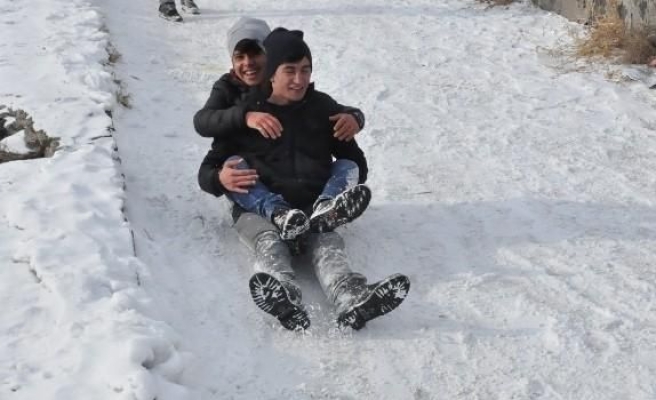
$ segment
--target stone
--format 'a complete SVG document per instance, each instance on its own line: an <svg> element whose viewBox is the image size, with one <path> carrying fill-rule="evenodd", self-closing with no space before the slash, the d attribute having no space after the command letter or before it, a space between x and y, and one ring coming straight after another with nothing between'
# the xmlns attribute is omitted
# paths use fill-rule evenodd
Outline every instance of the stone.
<svg viewBox="0 0 656 400"><path fill-rule="evenodd" d="M25 111L8 109L7 111L0 112L0 163L10 161L31 159L45 157L52 157L59 146L59 139L50 137L42 130L35 130L33 121ZM23 139L26 149L15 150L22 147L13 140L13 145L8 145L7 138L20 132ZM4 110L6 106L0 105L0 110Z"/></svg>

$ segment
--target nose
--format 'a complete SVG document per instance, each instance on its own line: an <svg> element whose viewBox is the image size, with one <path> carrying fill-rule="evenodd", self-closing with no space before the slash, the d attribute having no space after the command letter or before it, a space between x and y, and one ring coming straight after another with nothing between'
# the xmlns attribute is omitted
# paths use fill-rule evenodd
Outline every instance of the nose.
<svg viewBox="0 0 656 400"><path fill-rule="evenodd" d="M293 83L298 84L304 84L307 78L307 73L306 73L303 71L297 71L293 76Z"/></svg>
<svg viewBox="0 0 656 400"><path fill-rule="evenodd" d="M254 57L248 56L250 55L245 55L244 59L244 63L249 66L250 66L255 63L253 62L255 61Z"/></svg>

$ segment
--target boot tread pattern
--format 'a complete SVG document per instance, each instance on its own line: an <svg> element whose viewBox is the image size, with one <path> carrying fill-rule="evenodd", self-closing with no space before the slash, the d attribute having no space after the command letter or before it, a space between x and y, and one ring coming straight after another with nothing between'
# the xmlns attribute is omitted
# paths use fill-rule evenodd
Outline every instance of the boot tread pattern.
<svg viewBox="0 0 656 400"><path fill-rule="evenodd" d="M272 276L266 273L256 273L250 280L249 285L251 296L256 304L260 309L277 318L280 322L282 326L289 330L306 329L310 327L310 321L306 312L302 306L294 304L290 299L286 291L278 280Z"/></svg>
<svg viewBox="0 0 656 400"><path fill-rule="evenodd" d="M310 219L310 227L311 231L321 233L330 232L340 226L353 221L359 217L367 208L371 199L371 191L366 185L360 184L346 191L335 198L333 207L325 212L321 213Z"/></svg>
<svg viewBox="0 0 656 400"><path fill-rule="evenodd" d="M310 227L310 222L306 214L299 210L292 209L278 219L280 220L273 222L280 228L280 237L284 240L293 240L307 231Z"/></svg>
<svg viewBox="0 0 656 400"><path fill-rule="evenodd" d="M370 286L371 292L363 299L338 317L338 325L342 327L350 327L356 330L362 329L368 321L386 314L398 307L403 301L407 295L410 287L410 282L408 278L401 274L395 274L382 281Z"/></svg>

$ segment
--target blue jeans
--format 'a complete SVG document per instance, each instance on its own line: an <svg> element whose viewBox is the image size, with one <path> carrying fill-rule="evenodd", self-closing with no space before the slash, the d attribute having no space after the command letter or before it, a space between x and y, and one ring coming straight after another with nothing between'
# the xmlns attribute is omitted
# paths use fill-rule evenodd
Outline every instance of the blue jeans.
<svg viewBox="0 0 656 400"><path fill-rule="evenodd" d="M358 184L359 178L359 169L356 163L350 160L344 159L338 159L333 162L331 169L331 175L322 192L318 197L315 204L321 201L333 199L340 194L345 191L352 188Z"/></svg>
<svg viewBox="0 0 656 400"><path fill-rule="evenodd" d="M258 180L255 185L249 188L247 193L227 192L226 196L235 203L245 210L259 215L264 218L270 221L273 213L277 208L288 209L293 208L281 195L270 191L265 185ZM331 169L331 176L324 187L323 191L318 197L316 202L333 199L341 193L357 185L359 177L359 169L356 163L350 160L342 159L333 162ZM237 164L235 168L240 169L249 169L250 167L247 162L238 156L232 156L227 160L241 159L241 162Z"/></svg>

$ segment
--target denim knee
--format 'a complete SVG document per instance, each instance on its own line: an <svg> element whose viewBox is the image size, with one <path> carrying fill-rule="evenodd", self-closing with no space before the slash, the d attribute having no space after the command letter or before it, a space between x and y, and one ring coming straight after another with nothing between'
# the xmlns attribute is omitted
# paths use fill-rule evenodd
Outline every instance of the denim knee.
<svg viewBox="0 0 656 400"><path fill-rule="evenodd" d="M331 169L332 174L343 172L347 172L352 173L354 172L359 174L359 169L358 165L354 161L346 159L338 159L333 162Z"/></svg>
<svg viewBox="0 0 656 400"><path fill-rule="evenodd" d="M249 169L250 167L249 165L243 157L236 155L234 155L229 157L226 161L230 161L239 160L241 161L237 164L236 164L234 168L237 169Z"/></svg>

